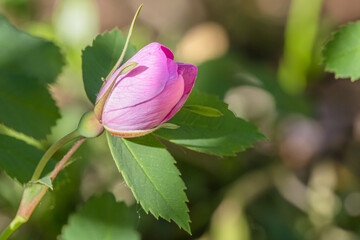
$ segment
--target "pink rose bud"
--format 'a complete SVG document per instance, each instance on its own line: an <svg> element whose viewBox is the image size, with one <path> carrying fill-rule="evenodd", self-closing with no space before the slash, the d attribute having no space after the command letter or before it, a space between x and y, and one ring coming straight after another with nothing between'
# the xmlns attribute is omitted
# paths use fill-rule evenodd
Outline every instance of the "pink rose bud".
<svg viewBox="0 0 360 240"><path fill-rule="evenodd" d="M124 137L132 137L141 136L156 130L159 126L170 119L181 109L188 97L193 87L197 72L197 67L191 64L179 63L173 61L174 55L169 49L158 43L151 43L143 48L138 52L113 74L101 89L97 97L97 102L99 101L116 77L117 78L102 110L101 121L105 129L115 136ZM119 74L124 66L130 65L128 63L137 63L134 68L124 74Z"/></svg>

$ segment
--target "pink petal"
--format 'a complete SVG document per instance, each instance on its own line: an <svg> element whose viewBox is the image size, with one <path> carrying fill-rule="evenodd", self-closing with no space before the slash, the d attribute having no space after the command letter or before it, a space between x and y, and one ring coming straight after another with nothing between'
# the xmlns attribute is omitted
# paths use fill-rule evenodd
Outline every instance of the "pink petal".
<svg viewBox="0 0 360 240"><path fill-rule="evenodd" d="M150 99L162 92L166 84L170 77L169 73L176 71L177 67L176 65L168 66L168 60L174 57L173 56L170 50L158 43L151 43L142 49L130 59L127 62L135 62L140 64L124 76L122 76L117 79L112 92L104 108L104 113L115 110L133 106ZM98 96L98 100L102 96L111 82L120 70L117 70L101 90ZM170 69L170 72L168 68L176 68L174 69Z"/></svg>
<svg viewBox="0 0 360 240"><path fill-rule="evenodd" d="M141 130L146 130L150 129L159 125L166 116L173 108L179 101L183 95L184 91L184 79L180 74L176 80L168 81L164 89L161 93L145 102L143 102L137 105L120 109L112 110L108 111L103 114L103 123L106 129L110 129L114 131L120 132L124 132L134 130L136 131Z"/></svg>
<svg viewBox="0 0 360 240"><path fill-rule="evenodd" d="M183 77L184 81L184 91L183 95L180 99L179 101L168 114L161 122L162 123L166 122L167 121L173 117L181 108L185 103L192 89L193 88L197 73L197 67L193 65L189 64L181 63L177 63L178 67L178 71L181 76Z"/></svg>

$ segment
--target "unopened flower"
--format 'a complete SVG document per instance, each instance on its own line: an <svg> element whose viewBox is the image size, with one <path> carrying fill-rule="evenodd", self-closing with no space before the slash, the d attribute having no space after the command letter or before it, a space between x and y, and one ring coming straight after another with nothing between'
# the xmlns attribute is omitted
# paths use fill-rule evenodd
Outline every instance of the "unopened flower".
<svg viewBox="0 0 360 240"><path fill-rule="evenodd" d="M105 96L106 100L101 110L100 119L105 129L115 136L124 137L134 137L144 135L153 131L171 118L181 109L188 97L193 87L197 72L197 67L190 64L174 62L174 55L169 49L158 43L151 43L143 48L138 52L113 74L101 89L97 97L97 104ZM128 72L123 69L131 65L134 62L134 66ZM111 91L107 90L112 87ZM115 84L113 82L116 77Z"/></svg>

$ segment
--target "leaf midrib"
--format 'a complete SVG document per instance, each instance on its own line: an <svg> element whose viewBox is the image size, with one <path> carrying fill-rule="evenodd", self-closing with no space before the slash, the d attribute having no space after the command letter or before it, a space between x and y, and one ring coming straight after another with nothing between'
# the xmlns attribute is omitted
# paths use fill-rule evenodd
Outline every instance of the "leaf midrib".
<svg viewBox="0 0 360 240"><path fill-rule="evenodd" d="M138 164L145 175L149 180L152 184L159 194L164 200L170 208L179 219L181 219L181 218L169 203L169 202L158 188L156 184L153 182L152 178L148 175L147 171L146 171L141 163L138 159L135 154L127 143L122 138L121 140L125 145L127 149L128 149L131 154L135 159Z"/></svg>

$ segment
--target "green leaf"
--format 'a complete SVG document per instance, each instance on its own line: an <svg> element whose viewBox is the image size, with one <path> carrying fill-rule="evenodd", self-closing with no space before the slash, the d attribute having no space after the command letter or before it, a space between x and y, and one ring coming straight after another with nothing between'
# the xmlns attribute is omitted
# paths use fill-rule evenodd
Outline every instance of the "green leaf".
<svg viewBox="0 0 360 240"><path fill-rule="evenodd" d="M61 71L64 61L59 49L53 43L19 30L9 23L7 19L4 16L0 15L0 29L1 33L0 38L0 42L1 48L0 53L0 66L12 72L22 73L38 82L45 84L49 84L54 82L57 76Z"/></svg>
<svg viewBox="0 0 360 240"><path fill-rule="evenodd" d="M40 38L32 36L15 28L4 17L0 15L0 84L0 103L1 107L0 122L15 130L31 136L37 139L43 138L50 133L50 129L55 123L60 116L55 103L48 92L48 84L53 83L60 72L63 64L63 59L58 48L52 43Z"/></svg>
<svg viewBox="0 0 360 240"><path fill-rule="evenodd" d="M27 135L29 135L37 139L45 138L48 133L49 135L51 126L55 125L56 121L60 116L54 101L45 86L40 84L37 84L35 79L28 78L21 74L13 73L9 73L0 67L0 103L1 107L0 122L3 122L7 126L12 128Z"/></svg>
<svg viewBox="0 0 360 240"><path fill-rule="evenodd" d="M106 77L116 63L121 53L126 41L126 36L122 35L118 29L115 29L110 32L107 32L102 35L98 35L94 40L91 46L86 47L83 51L82 58L82 64L83 80L86 93L91 102L95 103L97 95L103 83L101 79ZM135 47L129 45L124 59L124 63L126 61L136 53Z"/></svg>
<svg viewBox="0 0 360 240"><path fill-rule="evenodd" d="M24 183L28 182L31 178L32 174L35 169L37 164L43 153L43 152L39 150L34 147L29 145L22 141L5 135L0 134L0 169L4 171L11 177L18 180L20 183Z"/></svg>
<svg viewBox="0 0 360 240"><path fill-rule="evenodd" d="M63 228L61 240L78 240L82 239L91 240L140 240L140 234L135 229L137 213L130 208L129 208L122 202L117 202L112 194L107 193L97 197L93 197L87 201L83 208L70 217L69 220L68 225Z"/></svg>
<svg viewBox="0 0 360 240"><path fill-rule="evenodd" d="M219 117L224 115L217 109L206 106L198 105L187 105L183 107L186 109L195 113L208 117Z"/></svg>
<svg viewBox="0 0 360 240"><path fill-rule="evenodd" d="M226 104L218 99L217 97L198 92L193 90L187 101L186 105L206 105L219 110L224 115L220 117L214 118L205 117L182 108L169 122L180 126L180 128L174 130L168 129L160 129L154 133L156 135L160 137L193 150L210 154L219 155L225 155L232 156L236 153L244 150L248 147L251 147L253 142L263 139L265 138L258 130L256 126L242 119L238 118L228 109Z"/></svg>
<svg viewBox="0 0 360 240"><path fill-rule="evenodd" d="M338 31L334 34L333 38L327 43L323 51L324 63L327 71L334 72L337 78L349 78L353 81L360 79L360 64L359 66L360 58L360 21L358 21L344 26Z"/></svg>
<svg viewBox="0 0 360 240"><path fill-rule="evenodd" d="M123 176L127 184L131 189L136 199L147 213L150 211L156 218L161 217L169 221L171 219L180 227L190 233L188 209L186 203L188 201L184 191L186 188L180 177L180 173L174 164L175 160L158 140L153 135L148 135L138 138L127 139L119 138L107 133L108 142L112 155L119 170Z"/></svg>

